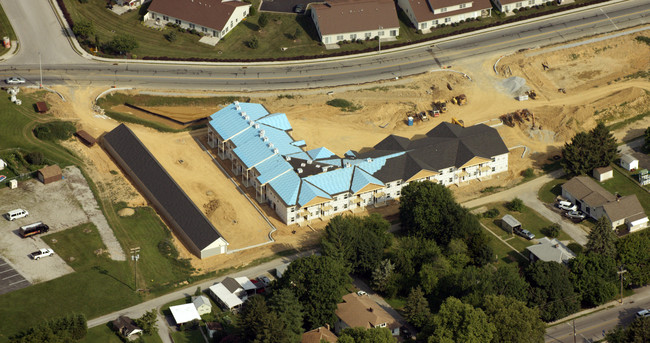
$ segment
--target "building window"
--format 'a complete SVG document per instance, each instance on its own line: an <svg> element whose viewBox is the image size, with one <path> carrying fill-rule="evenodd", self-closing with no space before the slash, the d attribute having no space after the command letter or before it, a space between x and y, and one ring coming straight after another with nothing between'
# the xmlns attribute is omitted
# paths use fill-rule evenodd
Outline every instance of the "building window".
<svg viewBox="0 0 650 343"><path fill-rule="evenodd" d="M523 3L521 2L517 2L519 3L516 3L515 7L518 8L522 7L523 5Z"/></svg>
<svg viewBox="0 0 650 343"><path fill-rule="evenodd" d="M451 18L447 17L449 18L445 18L445 23L451 22Z"/></svg>
<svg viewBox="0 0 650 343"><path fill-rule="evenodd" d="M438 20L433 20L432 23L432 25L437 25L438 24Z"/></svg>
<svg viewBox="0 0 650 343"><path fill-rule="evenodd" d="M335 212L338 211L338 207L336 205L333 209Z"/></svg>
<svg viewBox="0 0 650 343"><path fill-rule="evenodd" d="M181 25L181 20L177 19L175 21L176 24Z"/></svg>
<svg viewBox="0 0 650 343"><path fill-rule="evenodd" d="M190 29L195 29L195 24L191 23L189 25Z"/></svg>
<svg viewBox="0 0 650 343"><path fill-rule="evenodd" d="M464 3L462 4L460 4L459 7L461 9L466 8L466 4Z"/></svg>
<svg viewBox="0 0 650 343"><path fill-rule="evenodd" d="M348 199L349 195L348 194L344 194L344 199Z"/></svg>
<svg viewBox="0 0 650 343"><path fill-rule="evenodd" d="M167 16L163 16L163 20L168 21L169 19L169 17Z"/></svg>
<svg viewBox="0 0 650 343"><path fill-rule="evenodd" d="M397 31L395 30L390 30L390 35L394 37L395 36L397 36Z"/></svg>
<svg viewBox="0 0 650 343"><path fill-rule="evenodd" d="M426 23L421 23L421 29L426 29L427 27L427 23L425 22Z"/></svg>
<svg viewBox="0 0 650 343"><path fill-rule="evenodd" d="M342 35L338 35L337 37L337 41L341 41L344 40L344 36Z"/></svg>
<svg viewBox="0 0 650 343"><path fill-rule="evenodd" d="M397 186L400 186L401 184L401 180L399 181L397 181Z"/></svg>
<svg viewBox="0 0 650 343"><path fill-rule="evenodd" d="M439 11L442 13L447 12L447 8L443 8Z"/></svg>
<svg viewBox="0 0 650 343"><path fill-rule="evenodd" d="M396 196L400 196L401 195L401 191L397 191L396 194Z"/></svg>
<svg viewBox="0 0 650 343"><path fill-rule="evenodd" d="M450 173L453 172L453 168L450 168L449 171Z"/></svg>
<svg viewBox="0 0 650 343"><path fill-rule="evenodd" d="M345 203L343 208L346 209L348 208L348 205L346 204Z"/></svg>
<svg viewBox="0 0 650 343"><path fill-rule="evenodd" d="M293 218L292 216L290 219L291 222L294 222L295 220L294 216Z"/></svg>
<svg viewBox="0 0 650 343"><path fill-rule="evenodd" d="M350 38L351 40L355 40L357 37L357 35L355 34L350 34Z"/></svg>
<svg viewBox="0 0 650 343"><path fill-rule="evenodd" d="M245 10L243 13L243 16L246 16L247 14L247 13Z"/></svg>
<svg viewBox="0 0 650 343"><path fill-rule="evenodd" d="M366 32L365 35L366 38L370 38L372 34L371 32Z"/></svg>
<svg viewBox="0 0 650 343"><path fill-rule="evenodd" d="M295 212L295 208L293 206L291 209L291 213L294 213Z"/></svg>
<svg viewBox="0 0 650 343"><path fill-rule="evenodd" d="M529 0L528 3L528 5L534 5L535 4L535 0Z"/></svg>
<svg viewBox="0 0 650 343"><path fill-rule="evenodd" d="M385 32L383 31L378 31L378 36L384 36Z"/></svg>
<svg viewBox="0 0 650 343"><path fill-rule="evenodd" d="M449 178L449 182L453 182L453 179L451 178Z"/></svg>
<svg viewBox="0 0 650 343"><path fill-rule="evenodd" d="M492 167L492 172L496 171L495 170L495 167Z"/></svg>
<svg viewBox="0 0 650 343"><path fill-rule="evenodd" d="M207 33L208 31L208 29L204 27L202 28L202 32Z"/></svg>

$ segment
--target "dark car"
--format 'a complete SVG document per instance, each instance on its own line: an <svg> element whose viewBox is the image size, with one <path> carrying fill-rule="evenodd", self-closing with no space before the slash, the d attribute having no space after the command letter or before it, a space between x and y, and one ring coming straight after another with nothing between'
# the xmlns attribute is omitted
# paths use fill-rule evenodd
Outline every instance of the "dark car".
<svg viewBox="0 0 650 343"><path fill-rule="evenodd" d="M305 8L306 7L302 4L299 4L295 6L293 11L295 12L293 13L297 13L299 14L304 12Z"/></svg>

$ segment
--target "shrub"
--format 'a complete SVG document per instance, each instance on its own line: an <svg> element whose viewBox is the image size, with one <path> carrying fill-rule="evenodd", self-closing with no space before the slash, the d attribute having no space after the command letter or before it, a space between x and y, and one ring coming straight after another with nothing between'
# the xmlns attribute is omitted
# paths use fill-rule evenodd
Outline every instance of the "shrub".
<svg viewBox="0 0 650 343"><path fill-rule="evenodd" d="M259 46L259 42L258 38L254 36L247 42L247 46L252 49L257 49Z"/></svg>
<svg viewBox="0 0 650 343"><path fill-rule="evenodd" d="M541 230L543 234L549 237L553 238L557 238L561 232L561 228L559 224L556 223L544 228Z"/></svg>
<svg viewBox="0 0 650 343"><path fill-rule="evenodd" d="M353 103L349 101L344 99L343 99L338 98L330 100L325 103L330 106L337 107L346 112L353 112L359 109L361 109L361 106L356 105Z"/></svg>
<svg viewBox="0 0 650 343"><path fill-rule="evenodd" d="M176 31L170 31L169 33L165 34L165 38L170 42L175 42L177 39L177 35Z"/></svg>
<svg viewBox="0 0 650 343"><path fill-rule="evenodd" d="M535 176L535 172L534 172L533 168L528 168L522 172L522 176L527 179Z"/></svg>
<svg viewBox="0 0 650 343"><path fill-rule="evenodd" d="M512 201L508 202L506 206L509 210L518 212L522 212L523 208L524 208L524 204L522 200L516 197Z"/></svg>
<svg viewBox="0 0 650 343"><path fill-rule="evenodd" d="M26 161L33 165L42 165L44 162L44 155L40 152L33 152L26 155Z"/></svg>
<svg viewBox="0 0 650 343"><path fill-rule="evenodd" d="M258 23L259 27L263 28L264 27L267 25L269 20L268 15L266 12L262 12L264 13L261 13L258 19Z"/></svg>
<svg viewBox="0 0 650 343"><path fill-rule="evenodd" d="M499 216L500 212L497 208L493 208L483 213L483 217L488 218L497 218L495 217Z"/></svg>
<svg viewBox="0 0 650 343"><path fill-rule="evenodd" d="M585 248L581 245L575 242L571 242L573 243L569 243L567 247L573 252L577 255L581 255L583 253L584 249Z"/></svg>
<svg viewBox="0 0 650 343"><path fill-rule="evenodd" d="M158 244L158 249L160 253L164 256L172 259L176 259L177 258L179 254L173 244L169 239L161 240Z"/></svg>
<svg viewBox="0 0 650 343"><path fill-rule="evenodd" d="M42 140L64 140L69 139L76 130L75 126L72 122L60 121L51 122L40 124L35 127L33 132L36 137Z"/></svg>

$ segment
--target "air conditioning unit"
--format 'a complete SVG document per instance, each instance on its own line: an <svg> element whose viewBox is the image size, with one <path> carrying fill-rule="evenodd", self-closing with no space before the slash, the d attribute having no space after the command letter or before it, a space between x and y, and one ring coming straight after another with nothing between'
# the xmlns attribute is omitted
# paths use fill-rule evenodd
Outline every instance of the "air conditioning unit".
<svg viewBox="0 0 650 343"><path fill-rule="evenodd" d="M268 137L263 137L262 140L263 138L263 142L267 142L268 141Z"/></svg>
<svg viewBox="0 0 650 343"><path fill-rule="evenodd" d="M239 105L239 101L234 101L234 103L233 101L234 105L238 106Z"/></svg>
<svg viewBox="0 0 650 343"><path fill-rule="evenodd" d="M285 157L286 161L291 161L291 157L289 156L287 156Z"/></svg>
<svg viewBox="0 0 650 343"><path fill-rule="evenodd" d="M310 159L308 161L307 159L307 164L312 164L313 161Z"/></svg>
<svg viewBox="0 0 650 343"><path fill-rule="evenodd" d="M373 161L372 158L367 158L367 162L372 162Z"/></svg>
<svg viewBox="0 0 650 343"><path fill-rule="evenodd" d="M266 130L262 129L260 130L259 131L259 136L261 137L265 137L265 131Z"/></svg>
<svg viewBox="0 0 650 343"><path fill-rule="evenodd" d="M273 148L274 146L272 142L269 142L268 145L269 148Z"/></svg>
<svg viewBox="0 0 650 343"><path fill-rule="evenodd" d="M238 105L236 105L235 108L238 112L239 111L241 110L241 107Z"/></svg>
<svg viewBox="0 0 650 343"><path fill-rule="evenodd" d="M301 163L301 167L306 167L306 164L305 163Z"/></svg>
<svg viewBox="0 0 650 343"><path fill-rule="evenodd" d="M318 163L316 166L316 168L320 168L321 167Z"/></svg>
<svg viewBox="0 0 650 343"><path fill-rule="evenodd" d="M279 149L278 148L274 148L273 151L274 154L278 154L279 153Z"/></svg>
<svg viewBox="0 0 650 343"><path fill-rule="evenodd" d="M259 129L259 124L257 123L255 123L254 127L255 129Z"/></svg>
<svg viewBox="0 0 650 343"><path fill-rule="evenodd" d="M303 169L301 168L299 168L295 171L299 174L301 174L303 171Z"/></svg>

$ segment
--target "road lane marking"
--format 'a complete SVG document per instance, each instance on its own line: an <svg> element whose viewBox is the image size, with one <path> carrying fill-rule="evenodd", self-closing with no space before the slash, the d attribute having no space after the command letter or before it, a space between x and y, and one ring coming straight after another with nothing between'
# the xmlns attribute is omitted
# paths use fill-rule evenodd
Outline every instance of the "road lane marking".
<svg viewBox="0 0 650 343"><path fill-rule="evenodd" d="M613 25L614 25L617 30L619 29L614 22L610 19L609 18L609 16L601 9L603 8L600 8L601 12L608 18L612 24Z"/></svg>
<svg viewBox="0 0 650 343"><path fill-rule="evenodd" d="M596 327L602 326L609 323L619 321L618 317L607 321L603 322L578 330L576 328L576 334L580 334L584 332L592 329ZM574 333L570 332L569 333L562 336L557 337L557 339L561 339L563 338L572 336L573 334ZM572 326L572 325L567 323L571 328Z"/></svg>

